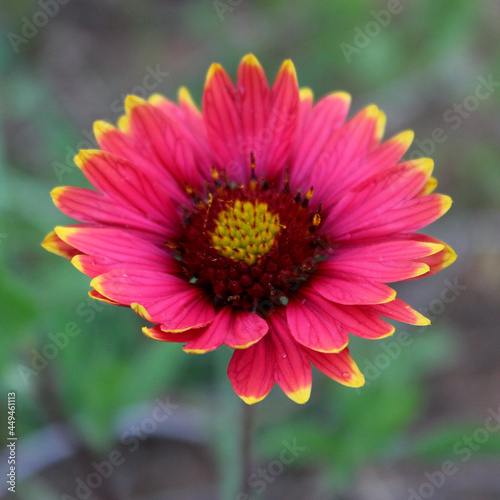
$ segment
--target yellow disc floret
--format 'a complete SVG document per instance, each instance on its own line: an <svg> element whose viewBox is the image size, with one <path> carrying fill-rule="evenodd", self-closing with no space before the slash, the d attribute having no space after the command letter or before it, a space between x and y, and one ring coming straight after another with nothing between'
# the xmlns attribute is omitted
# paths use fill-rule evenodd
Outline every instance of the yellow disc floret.
<svg viewBox="0 0 500 500"><path fill-rule="evenodd" d="M280 231L280 223L279 216L270 211L267 204L256 201L244 201L236 200L227 209L220 212L217 217L217 225L212 234L213 247L219 251L222 255L236 261L243 261L249 265L253 265L261 256L267 254L272 248L275 238Z"/></svg>

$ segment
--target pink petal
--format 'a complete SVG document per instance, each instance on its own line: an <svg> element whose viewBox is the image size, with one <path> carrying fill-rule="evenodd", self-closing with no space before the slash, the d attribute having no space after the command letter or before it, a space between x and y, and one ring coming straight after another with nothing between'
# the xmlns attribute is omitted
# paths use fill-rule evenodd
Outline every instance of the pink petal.
<svg viewBox="0 0 500 500"><path fill-rule="evenodd" d="M342 305L331 303L331 313L345 328L350 333L368 339L377 339L386 337L393 334L395 330L393 326L382 320L374 311L371 306L356 306Z"/></svg>
<svg viewBox="0 0 500 500"><path fill-rule="evenodd" d="M209 146L207 135L201 112L196 106L189 92L185 87L181 87L178 94L179 100L179 106L159 94L152 95L147 101L163 112L171 119L173 119L184 137L191 147L192 153L199 170L205 178L210 171L211 166L214 165L214 158Z"/></svg>
<svg viewBox="0 0 500 500"><path fill-rule="evenodd" d="M271 96L268 84L263 70L257 59L252 55L247 55L241 62L238 71L238 78L236 88L241 94L241 99L236 101L236 105L241 119L241 144L238 152L243 155L243 163L247 168L249 173L249 165L250 154L253 153L257 159L256 172L258 176L263 175L264 172L262 158L264 153L267 148L265 132L267 125L267 119Z"/></svg>
<svg viewBox="0 0 500 500"><path fill-rule="evenodd" d="M385 304L380 304L371 306L371 310L378 314L391 319L410 324L421 326L430 324L430 320L411 307L400 299L396 297L396 299Z"/></svg>
<svg viewBox="0 0 500 500"><path fill-rule="evenodd" d="M328 192L331 200L337 199L354 186L374 175L395 166L407 151L413 140L415 134L411 131L405 131L395 136L381 145L368 155L355 170L347 169L335 181ZM324 206L327 209L331 207L331 201L327 201Z"/></svg>
<svg viewBox="0 0 500 500"><path fill-rule="evenodd" d="M248 176L245 166L249 164L250 158L245 161L240 154L241 136L241 128L240 119L234 102L241 97L224 69L218 64L213 64L208 72L203 95L203 116L207 132L209 144L214 152L219 168L227 173L230 178L242 183Z"/></svg>
<svg viewBox="0 0 500 500"><path fill-rule="evenodd" d="M315 188L315 197L328 203L328 199L333 197L333 193L337 179L356 171L373 146L380 134L380 130L385 122L385 116L376 106L371 105L361 111L333 135L323 148L317 161L311 179L311 183Z"/></svg>
<svg viewBox="0 0 500 500"><path fill-rule="evenodd" d="M282 172L286 160L290 154L296 135L298 128L300 99L296 73L292 62L288 60L283 63L280 69L271 90L271 110L267 120L266 133L269 133L269 144L267 148L267 154L264 152L262 160L265 165L265 175L272 178ZM258 158L256 157L257 164L258 166Z"/></svg>
<svg viewBox="0 0 500 500"><path fill-rule="evenodd" d="M57 227L56 232L63 240L87 255L73 260L73 264L87 274L93 277L126 264L133 264L142 268L175 274L179 272L178 263L167 253L166 249L159 248L146 240L138 237L123 229L108 227L98 227L87 226L85 227Z"/></svg>
<svg viewBox="0 0 500 500"><path fill-rule="evenodd" d="M91 298L113 305L124 307L129 307L125 305L107 298L95 290L92 290L88 292L88 293Z"/></svg>
<svg viewBox="0 0 500 500"><path fill-rule="evenodd" d="M76 255L80 253L78 250L69 245L65 242L57 235L55 231L51 231L45 238L42 243L42 247L51 252L57 255L62 256L68 259L72 259Z"/></svg>
<svg viewBox="0 0 500 500"><path fill-rule="evenodd" d="M269 321L270 353L274 353L275 363L275 369L274 376L275 380L289 398L297 403L302 404L308 401L310 394L312 381L311 368L310 362L304 352L293 339L285 318L282 312L276 310L269 317Z"/></svg>
<svg viewBox="0 0 500 500"><path fill-rule="evenodd" d="M307 129L306 125L308 125L311 115L313 107L314 97L312 90L308 87L304 87L299 90L300 105L299 110L299 121L297 133L298 143L294 149L300 145L301 137L306 133Z"/></svg>
<svg viewBox="0 0 500 500"><path fill-rule="evenodd" d="M350 239L355 240L373 238L401 233L413 232L426 226L438 219L450 209L452 201L449 196L438 194L432 194L432 195L420 196L404 202L397 207L389 209L386 213L375 214L362 220L352 221L351 227L340 231L341 235L335 237L336 239L344 241Z"/></svg>
<svg viewBox="0 0 500 500"><path fill-rule="evenodd" d="M139 268L135 266L128 266L103 274L92 280L91 286L103 295L118 302L132 306L135 304L141 307L133 308L149 321L160 323L163 330L174 332L203 327L213 321L215 314L212 301L200 288L180 278L167 274Z"/></svg>
<svg viewBox="0 0 500 500"><path fill-rule="evenodd" d="M350 355L348 347L337 353L323 353L308 349L305 350L309 359L318 370L334 380L344 385L352 387L359 387L363 385L365 381L364 377Z"/></svg>
<svg viewBox="0 0 500 500"><path fill-rule="evenodd" d="M250 152L254 153L257 175L272 177L282 170L285 161L289 154L297 131L299 110L299 94L295 72L291 61L285 61L270 92L263 71L255 57L250 54L241 61L238 77L238 83L236 88L223 68L217 64L212 65L208 73L203 98L203 115L208 133L209 142L216 156L219 167L227 173L230 179L240 183L248 181L250 177Z"/></svg>
<svg viewBox="0 0 500 500"><path fill-rule="evenodd" d="M144 236L148 233L158 235L160 241L176 236L176 232L170 230L159 223L147 218L144 214L131 207L127 207L116 202L108 196L102 194L88 189L67 186L55 188L51 194L55 205L65 214L81 222L103 224L128 228L144 232Z"/></svg>
<svg viewBox="0 0 500 500"><path fill-rule="evenodd" d="M228 367L228 376L234 390L240 397L244 401L248 404L252 404L264 399L271 390L274 384L274 368L275 364L274 360L270 358L270 350L271 348L269 340L266 335L263 339L246 349L239 349L234 352Z"/></svg>
<svg viewBox="0 0 500 500"><path fill-rule="evenodd" d="M91 256L82 254L72 257L71 263L79 270L83 273L92 278L94 278L102 274L106 273L122 266L123 264L115 260L104 257Z"/></svg>
<svg viewBox="0 0 500 500"><path fill-rule="evenodd" d="M174 333L170 332L166 332L161 329L161 325L156 325L150 328L144 327L142 330L145 335L155 340L170 342L186 343L195 338L198 334L197 330L192 330Z"/></svg>
<svg viewBox="0 0 500 500"><path fill-rule="evenodd" d="M114 155L128 160L133 163L146 172L158 172L158 167L144 156L138 149L138 145L132 136L123 132L109 123L102 121L96 121L94 124L94 134L101 150L108 152Z"/></svg>
<svg viewBox="0 0 500 500"><path fill-rule="evenodd" d="M350 106L350 96L343 92L337 92L324 97L313 107L311 112L305 114L302 105L301 110L301 128L290 159L290 178L292 190L304 189L312 184L316 184L314 174L316 166L320 161L320 157L335 132L344 124Z"/></svg>
<svg viewBox="0 0 500 500"><path fill-rule="evenodd" d="M120 228L83 226L85 227L57 227L56 232L64 241L85 253L106 257L111 257L124 263L155 266L167 273L175 272L179 267L165 249L161 249L149 242L132 234L126 230Z"/></svg>
<svg viewBox="0 0 500 500"><path fill-rule="evenodd" d="M238 310L228 307L224 307L217 315L211 324L203 330L199 336L187 344L184 348L185 352L196 353L202 353L214 350L224 344L234 348L246 348L257 342L267 333L269 328L265 320L253 313Z"/></svg>
<svg viewBox="0 0 500 500"><path fill-rule="evenodd" d="M432 162L424 162L418 160L398 165L373 176L356 187L342 198L338 204L334 206L325 220L322 229L334 239L346 239L345 235L367 238L390 234L397 231L388 231L385 227L391 219L398 218L399 212L404 211L408 216L408 208L412 207L414 203L413 197L417 196L429 177L432 170ZM429 198L437 195L430 195L419 199Z"/></svg>
<svg viewBox="0 0 500 500"><path fill-rule="evenodd" d="M303 287L292 295L286 308L286 316L289 329L291 334L296 341L304 346L317 351L326 352L337 352L345 348L349 339L347 331L339 322L332 312L331 304L332 303L318 295L311 290Z"/></svg>
<svg viewBox="0 0 500 500"><path fill-rule="evenodd" d="M386 285L381 283L375 282L357 272L351 273L342 272L335 268L334 262L330 265L329 261L320 263L311 280L310 285L314 291L323 297L331 301L346 305L369 304L374 304L386 302L392 300L395 296L396 292Z"/></svg>
<svg viewBox="0 0 500 500"><path fill-rule="evenodd" d="M442 251L445 246L437 240L427 241L416 239L412 240L403 236L396 236L377 240L366 240L354 246L344 246L336 249L332 258L321 265L321 269L326 269L333 273L337 272L360 276L374 281L383 283L407 280L428 273L430 269L425 259Z"/></svg>
<svg viewBox="0 0 500 500"><path fill-rule="evenodd" d="M451 207L452 201L449 196L440 194L433 194L425 196L421 196L410 201L388 214L385 221L379 219L374 222L375 226L372 231L365 230L363 234L368 235L380 233L383 226L385 230L391 233L404 232L404 233L413 232L426 226L438 219L448 211Z"/></svg>
<svg viewBox="0 0 500 500"><path fill-rule="evenodd" d="M186 181L193 187L199 188L203 186L203 179L200 179L200 174L195 163L191 147L174 120L143 99L133 96L128 96L125 104L130 125L132 135L140 146L142 154L158 165L163 166L163 176L167 175L175 180L180 189L184 188ZM210 176L210 171L206 171L206 178Z"/></svg>
<svg viewBox="0 0 500 500"><path fill-rule="evenodd" d="M429 236L421 234L410 234L406 236L410 239L442 245L443 247L440 251L431 255L419 258L420 261L429 266L429 271L420 277L432 275L449 266L456 261L457 255L451 247L445 243Z"/></svg>
<svg viewBox="0 0 500 500"><path fill-rule="evenodd" d="M75 160L94 187L111 198L119 204L125 207L134 209L145 217L164 226L171 231L175 231L178 226L179 217L176 206L170 196L156 180L144 174L133 164L121 158L99 150L81 150Z"/></svg>
<svg viewBox="0 0 500 500"><path fill-rule="evenodd" d="M344 261L336 262L335 260L331 262L331 270L352 275L359 275L373 281L381 283L390 283L407 280L414 277L423 275L429 271L429 267L425 264L411 261L403 262L378 262L358 260Z"/></svg>

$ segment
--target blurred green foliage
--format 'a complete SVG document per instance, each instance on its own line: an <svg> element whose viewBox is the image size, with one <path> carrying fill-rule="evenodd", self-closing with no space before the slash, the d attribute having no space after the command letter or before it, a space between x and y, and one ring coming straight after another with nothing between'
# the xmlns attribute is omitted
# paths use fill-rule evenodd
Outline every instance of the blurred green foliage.
<svg viewBox="0 0 500 500"><path fill-rule="evenodd" d="M55 225L71 223L51 205L49 191L59 183L53 163L66 164L63 184L86 185L82 175L65 160L83 139L94 118L118 119L110 104L141 81L146 66L160 64L171 73L157 89L173 98L178 85L188 84L199 102L205 73L212 60L220 61L234 76L240 56L252 50L272 76L284 58L291 57L296 64L301 85L312 86L317 97L337 88L352 92L354 111L374 100L387 112L389 135L401 128L416 128L416 138L427 139L436 127L443 127L450 135L446 143L434 147L441 190L451 192L461 210L498 207L500 182L498 130L499 92L494 93L455 131L442 119L445 112L474 92L478 75L499 75L498 8L494 1L477 3L460 0L432 2L403 1L403 9L360 49L354 39L388 3L364 0L352 2L245 1L219 18L212 2L93 2L85 14L76 2L61 7L60 12L16 53L6 41L9 33L21 33L23 15L30 19L39 7L35 1L22 0L1 4L0 26L4 43L0 47L0 99L2 103L0 147L0 199L1 391L17 390L19 429L25 436L48 425L50 413L37 393L52 376L63 415L76 422L90 446L101 452L112 446L114 421L129 406L166 394L201 407L227 383L221 376L220 362L227 363L229 353L188 356L177 346L155 342L139 334L144 322L128 310L101 304L92 307L87 301L88 279L62 259L43 251L39 242ZM316 378L310 404L298 408L276 390L259 406L258 450L262 457L272 458L282 449L282 441L295 438L307 450L293 468L309 463L324 470L325 484L348 491L351 478L362 466L382 460L440 460L448 458L455 442L482 423L465 421L449 430L447 423L417 436L411 431L423 415L430 388L424 383L457 352L456 324L447 326L445 316L414 340L377 378L358 391L342 387L322 376ZM36 355L73 321L80 330L43 369L30 372ZM361 368L380 351L382 344L352 341L352 353ZM216 435L226 442L213 445L214 454L225 458L227 467L234 436L220 428ZM500 443L496 435L479 452L499 453ZM57 41L58 36L70 38L75 54L69 54ZM120 38L106 32L109 19L116 23ZM342 43L358 47L349 59L343 54ZM95 39L90 53L85 47L89 39ZM216 407L206 418L218 419ZM75 70L64 69L71 61Z"/></svg>

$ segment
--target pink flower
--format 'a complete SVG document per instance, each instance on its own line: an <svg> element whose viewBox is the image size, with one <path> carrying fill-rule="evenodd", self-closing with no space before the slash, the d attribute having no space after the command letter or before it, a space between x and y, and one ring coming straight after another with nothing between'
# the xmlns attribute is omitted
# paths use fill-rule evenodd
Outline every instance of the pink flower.
<svg viewBox="0 0 500 500"><path fill-rule="evenodd" d="M185 88L180 88L178 105L157 94L146 101L130 95L126 100L126 115L120 118L117 128L105 122L95 122L95 134L101 149L81 151L74 160L96 190L73 187L57 187L51 195L61 212L83 223L57 228L44 239L43 247L68 259L91 279L91 297L116 305L128 306L155 326L143 330L152 339L183 343L187 353L204 353L225 345L235 350L227 372L235 391L247 404L261 401L276 383L297 403L307 402L311 388L311 364L331 378L354 388L365 382L348 349L349 334L375 340L391 335L395 329L380 316L416 325L428 325L428 320L400 299L386 283L410 280L435 273L455 261L454 251L442 242L415 232L442 216L452 205L449 196L432 193L437 183L431 176L433 162L428 158L401 162L414 137L408 130L382 143L386 115L371 104L346 122L351 97L343 92L331 93L314 104L311 90L299 89L293 63L285 60L271 88L256 57L247 54L239 66L236 86L219 64L213 64L207 75L201 113Z"/></svg>

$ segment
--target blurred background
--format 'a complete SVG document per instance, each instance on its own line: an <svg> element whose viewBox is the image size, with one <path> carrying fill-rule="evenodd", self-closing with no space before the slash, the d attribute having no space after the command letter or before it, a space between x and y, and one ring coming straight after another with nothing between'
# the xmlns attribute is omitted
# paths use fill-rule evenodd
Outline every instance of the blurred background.
<svg viewBox="0 0 500 500"><path fill-rule="evenodd" d="M92 124L97 118L115 122L123 111L123 98L130 92L144 97L158 91L174 99L179 85L188 85L199 104L206 71L213 60L222 63L234 78L241 56L253 51L272 80L284 58L295 61L300 85L313 87L317 98L334 89L352 93L353 113L374 101L388 114L387 136L410 127L417 135L408 157L433 156L440 190L454 197L452 211L425 231L448 242L458 252L458 262L438 275L397 287L398 294L434 321L427 327L398 326L395 336L378 342L352 342L351 353L368 380L364 389L352 390L318 375L309 404L299 407L276 389L256 407L255 468L249 479L253 498L328 500L500 500L500 138L500 2L484 0L318 2L225 0L217 1L17 0L0 3L0 313L1 438L7 443L7 393L16 392L17 478L16 494L7 492L8 450L2 443L0 497L26 500L111 499L249 499L239 491L236 449L241 407L225 375L230 350L194 357L183 353L179 346L151 341L139 332L145 322L130 311L88 300L89 279L63 260L41 249L40 241L54 226L72 223L53 206L48 192L57 185L86 185L72 158L80 148L93 148Z"/></svg>

